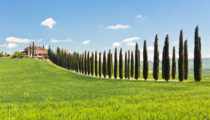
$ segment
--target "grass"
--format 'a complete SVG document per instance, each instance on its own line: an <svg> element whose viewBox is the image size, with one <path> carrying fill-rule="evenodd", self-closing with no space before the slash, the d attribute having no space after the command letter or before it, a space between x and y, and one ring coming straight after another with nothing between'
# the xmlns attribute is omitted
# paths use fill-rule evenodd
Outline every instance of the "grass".
<svg viewBox="0 0 210 120"><path fill-rule="evenodd" d="M106 79L80 75L73 72L66 71L46 62L29 59L18 59L0 58L0 119L22 119L20 120L29 119L47 119L51 120L56 119L93 119L91 120L100 119L114 119L118 120L121 119L163 119L167 120L174 119L210 119L210 77L205 75L205 79L201 82L186 82L182 83L178 82L152 82Z"/></svg>

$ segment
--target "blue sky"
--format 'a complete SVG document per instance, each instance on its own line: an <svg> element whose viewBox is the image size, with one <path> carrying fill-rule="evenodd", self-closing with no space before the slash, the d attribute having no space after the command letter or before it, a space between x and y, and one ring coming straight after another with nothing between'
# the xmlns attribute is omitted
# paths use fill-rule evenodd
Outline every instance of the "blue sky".
<svg viewBox="0 0 210 120"><path fill-rule="evenodd" d="M69 50L70 52L75 51L83 52L85 50L95 51L96 50L101 51L111 49L115 47L122 48L125 50L134 50L134 43L138 42L141 50L143 46L143 40L147 40L149 54L149 58L152 59L153 53L153 41L156 33L159 37L159 50L162 51L162 47L167 33L169 34L170 42L170 52L175 45L178 50L179 35L180 29L183 29L184 35L184 39L188 39L189 49L189 56L193 57L194 30L197 24L199 25L200 31L200 35L202 39L202 47L203 57L210 57L208 53L210 50L210 13L210 0L150 0L73 0L64 0L60 1L56 0L38 0L34 1L30 0L20 0L16 1L12 0L0 0L0 51L13 52L17 50L22 50L34 40L37 45L49 45L54 49L58 46Z"/></svg>

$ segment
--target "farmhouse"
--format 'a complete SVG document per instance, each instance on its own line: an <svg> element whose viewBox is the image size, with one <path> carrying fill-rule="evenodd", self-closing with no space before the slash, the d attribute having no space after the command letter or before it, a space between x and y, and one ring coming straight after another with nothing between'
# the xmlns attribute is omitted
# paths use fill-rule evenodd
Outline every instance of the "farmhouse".
<svg viewBox="0 0 210 120"><path fill-rule="evenodd" d="M43 47L39 46L34 46L34 47L30 45L30 46L24 49L23 53L24 53L29 56L47 56L48 54L48 50Z"/></svg>

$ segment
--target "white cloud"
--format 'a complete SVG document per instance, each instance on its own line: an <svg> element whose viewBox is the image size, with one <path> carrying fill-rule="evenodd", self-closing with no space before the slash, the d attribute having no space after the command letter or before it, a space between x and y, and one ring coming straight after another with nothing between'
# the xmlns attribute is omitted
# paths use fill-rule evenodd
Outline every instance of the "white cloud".
<svg viewBox="0 0 210 120"><path fill-rule="evenodd" d="M84 45L86 45L90 43L92 41L88 40L86 40L81 43Z"/></svg>
<svg viewBox="0 0 210 120"><path fill-rule="evenodd" d="M128 25L116 24L118 25L112 25L107 27L106 29L111 29L115 30L120 29L129 29L131 27Z"/></svg>
<svg viewBox="0 0 210 120"><path fill-rule="evenodd" d="M136 15L136 19L141 19L143 16L141 14L137 14L139 15Z"/></svg>
<svg viewBox="0 0 210 120"><path fill-rule="evenodd" d="M73 41L69 38L68 38L65 40L58 40L53 38L49 41L52 43L56 43L67 42L71 42Z"/></svg>
<svg viewBox="0 0 210 120"><path fill-rule="evenodd" d="M7 37L6 40L7 42L11 42L22 43L27 43L31 41L32 41L32 40L25 38L11 37Z"/></svg>
<svg viewBox="0 0 210 120"><path fill-rule="evenodd" d="M8 45L6 44L1 44L0 47L6 47Z"/></svg>
<svg viewBox="0 0 210 120"><path fill-rule="evenodd" d="M125 44L128 46L135 46L137 44L133 42L129 42Z"/></svg>
<svg viewBox="0 0 210 120"><path fill-rule="evenodd" d="M46 26L50 28L51 30L56 23L56 21L52 18L48 18L43 21L41 23L42 26Z"/></svg>
<svg viewBox="0 0 210 120"><path fill-rule="evenodd" d="M114 42L112 45L112 47L117 47L121 46L121 43L119 42Z"/></svg>
<svg viewBox="0 0 210 120"><path fill-rule="evenodd" d="M49 49L49 45L45 45L44 47L45 49Z"/></svg>
<svg viewBox="0 0 210 120"><path fill-rule="evenodd" d="M150 51L154 50L154 47L152 46L150 46L146 48L148 49L146 50Z"/></svg>
<svg viewBox="0 0 210 120"><path fill-rule="evenodd" d="M132 38L127 38L122 41L125 43L130 42L141 39L138 37L130 37Z"/></svg>
<svg viewBox="0 0 210 120"><path fill-rule="evenodd" d="M9 43L7 46L7 48L13 48L17 47L17 44L13 43Z"/></svg>

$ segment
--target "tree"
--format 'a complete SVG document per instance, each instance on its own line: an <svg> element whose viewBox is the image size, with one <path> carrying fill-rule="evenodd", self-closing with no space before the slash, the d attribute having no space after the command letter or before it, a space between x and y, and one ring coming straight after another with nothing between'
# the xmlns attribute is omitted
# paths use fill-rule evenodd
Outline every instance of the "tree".
<svg viewBox="0 0 210 120"><path fill-rule="evenodd" d="M117 76L117 72L118 68L117 70L118 66L117 53L117 48L115 48L115 54L114 67L114 77L116 80Z"/></svg>
<svg viewBox="0 0 210 120"><path fill-rule="evenodd" d="M133 50L131 53L131 70L130 68L131 74L132 79L133 78L134 72L134 59Z"/></svg>
<svg viewBox="0 0 210 120"><path fill-rule="evenodd" d="M119 76L121 80L123 77L123 59L122 52L122 48L120 49L119 62Z"/></svg>
<svg viewBox="0 0 210 120"><path fill-rule="evenodd" d="M155 36L154 50L154 57L153 70L153 78L156 80L158 80L159 70L159 56L158 43L158 35Z"/></svg>
<svg viewBox="0 0 210 120"><path fill-rule="evenodd" d="M165 61L165 65L163 66L165 66L164 71L165 69L165 79L167 82L170 78L170 62L169 49L169 35L167 34L165 41L165 55L164 59L165 57L164 63Z"/></svg>
<svg viewBox="0 0 210 120"><path fill-rule="evenodd" d="M199 30L198 26L196 26L195 33L195 40L194 55L194 77L195 81L200 81L202 78L202 66L201 51L201 39L199 35Z"/></svg>
<svg viewBox="0 0 210 120"><path fill-rule="evenodd" d="M34 42L33 40L32 47L32 56L36 55L35 54L35 47Z"/></svg>
<svg viewBox="0 0 210 120"><path fill-rule="evenodd" d="M130 51L128 51L128 56L127 69L127 78L130 79Z"/></svg>
<svg viewBox="0 0 210 120"><path fill-rule="evenodd" d="M91 74L93 77L94 73L94 53L92 51L91 60Z"/></svg>
<svg viewBox="0 0 210 120"><path fill-rule="evenodd" d="M87 59L87 63L88 75L90 75L91 68L90 63L91 63L90 60L90 54L88 50Z"/></svg>
<svg viewBox="0 0 210 120"><path fill-rule="evenodd" d="M113 77L112 76L112 55L111 50L109 50L107 63L108 73L109 78Z"/></svg>
<svg viewBox="0 0 210 120"><path fill-rule="evenodd" d="M146 40L144 41L143 54L143 76L146 81L148 77L148 68L149 70L148 65L148 61L147 48Z"/></svg>
<svg viewBox="0 0 210 120"><path fill-rule="evenodd" d="M107 72L106 66L107 68L106 59L106 51L104 51L103 58L103 74L104 78L106 78Z"/></svg>
<svg viewBox="0 0 210 120"><path fill-rule="evenodd" d="M101 56L101 52L99 52L99 77L103 76L102 75L102 69Z"/></svg>
<svg viewBox="0 0 210 120"><path fill-rule="evenodd" d="M176 75L176 58L175 47L173 47L173 52L172 65L172 79L175 79Z"/></svg>
<svg viewBox="0 0 210 120"><path fill-rule="evenodd" d="M85 50L85 57L84 61L85 65L85 74L87 74L87 52Z"/></svg>
<svg viewBox="0 0 210 120"><path fill-rule="evenodd" d="M126 80L128 76L127 73L127 52L125 52L125 67L124 65L125 69L124 72L125 76L125 78Z"/></svg>
<svg viewBox="0 0 210 120"><path fill-rule="evenodd" d="M179 44L179 55L178 66L179 68L178 67L179 73L179 81L183 81L184 77L184 54L183 49L184 51L183 46L183 32L181 29L180 34L180 36L179 41L180 39Z"/></svg>
<svg viewBox="0 0 210 120"><path fill-rule="evenodd" d="M165 46L163 47L162 58L162 79L165 79Z"/></svg>
<svg viewBox="0 0 210 120"><path fill-rule="evenodd" d="M98 74L98 68L97 70L98 66L97 55L97 51L95 51L95 76L99 75Z"/></svg>
<svg viewBox="0 0 210 120"><path fill-rule="evenodd" d="M135 79L137 80L139 78L140 68L140 52L138 48L138 44L136 42L135 55Z"/></svg>
<svg viewBox="0 0 210 120"><path fill-rule="evenodd" d="M184 79L187 80L188 78L188 47L187 40L185 40L184 47L184 72L185 70Z"/></svg>

